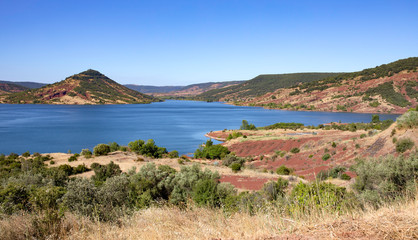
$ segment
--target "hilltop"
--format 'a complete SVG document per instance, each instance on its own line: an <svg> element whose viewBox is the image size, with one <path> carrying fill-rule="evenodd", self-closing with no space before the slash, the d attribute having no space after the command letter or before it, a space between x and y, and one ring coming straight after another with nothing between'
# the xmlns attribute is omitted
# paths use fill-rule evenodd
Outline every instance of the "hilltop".
<svg viewBox="0 0 418 240"><path fill-rule="evenodd" d="M196 99L200 100L209 101L237 101L256 97L278 89L293 86L299 83L311 82L329 77L338 75L338 73L291 73L289 74L268 74L260 75L250 80L243 82L239 84L219 89L210 90L196 96Z"/></svg>
<svg viewBox="0 0 418 240"><path fill-rule="evenodd" d="M12 93L24 91L28 89L28 88L15 84L7 82L0 82L0 95Z"/></svg>
<svg viewBox="0 0 418 240"><path fill-rule="evenodd" d="M147 103L154 102L159 100L155 98L130 89L114 81L97 71L90 69L88 70L71 76L62 81L53 84L47 85L37 89L32 89L21 92L6 95L0 98L0 102L5 103L32 103L55 104L117 104L140 103Z"/></svg>
<svg viewBox="0 0 418 240"><path fill-rule="evenodd" d="M213 92L207 92L199 96L204 100L218 100L230 102L237 105L258 106L275 109L301 110L324 111L359 112L386 113L404 113L408 109L417 105L418 97L418 58L414 57L396 61L394 62L356 72L339 74L325 78L296 85L269 90L264 88L257 97L244 91L239 92L239 94L217 94ZM231 90L237 91L237 89L231 88Z"/></svg>

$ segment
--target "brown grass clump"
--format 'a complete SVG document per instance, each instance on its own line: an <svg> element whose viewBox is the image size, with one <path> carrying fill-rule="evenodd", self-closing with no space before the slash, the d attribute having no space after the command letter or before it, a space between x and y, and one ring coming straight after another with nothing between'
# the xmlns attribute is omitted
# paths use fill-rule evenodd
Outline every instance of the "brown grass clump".
<svg viewBox="0 0 418 240"><path fill-rule="evenodd" d="M242 213L227 215L220 210L201 208L194 208L187 210L165 207L153 207L145 210L139 211L131 217L127 217L119 223L103 223L90 220L70 214L66 215L60 225L60 229L53 234L47 239L89 239L93 240L100 239L418 239L418 200L384 207L376 211L360 212L342 216L317 214L298 220L283 218L275 214L261 213L252 216L248 214ZM0 220L0 238L5 240L12 239L38 239L39 230L34 223L37 217L32 215L17 215Z"/></svg>

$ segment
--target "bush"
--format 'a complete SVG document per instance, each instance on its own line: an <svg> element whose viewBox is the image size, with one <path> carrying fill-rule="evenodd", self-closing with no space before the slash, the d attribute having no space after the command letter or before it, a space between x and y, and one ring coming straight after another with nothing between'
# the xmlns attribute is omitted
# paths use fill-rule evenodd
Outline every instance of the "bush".
<svg viewBox="0 0 418 240"><path fill-rule="evenodd" d="M193 189L193 194L192 192L194 202L198 204L196 205L203 206L207 206L214 207L218 205L219 203L219 198L217 194L217 182L211 179L202 179L204 180L199 180L196 184Z"/></svg>
<svg viewBox="0 0 418 240"><path fill-rule="evenodd" d="M354 167L355 171L357 175L355 183L353 187L357 192L362 200L377 206L386 201L391 201L403 196L416 196L416 181L418 178L418 152L414 152L408 157L401 156L397 157L390 155L382 158L369 160L360 160Z"/></svg>
<svg viewBox="0 0 418 240"><path fill-rule="evenodd" d="M271 201L275 201L276 200L280 197L283 197L285 194L285 189L288 187L289 183L288 181L281 178L280 178L275 182L271 181L264 184L262 190L263 193L267 200Z"/></svg>
<svg viewBox="0 0 418 240"><path fill-rule="evenodd" d="M21 155L24 157L29 157L30 156L30 152L28 151L25 152Z"/></svg>
<svg viewBox="0 0 418 240"><path fill-rule="evenodd" d="M345 174L342 174L340 178L343 180L351 180L351 177L348 175L344 173Z"/></svg>
<svg viewBox="0 0 418 240"><path fill-rule="evenodd" d="M178 158L179 156L179 155L178 151L175 150L170 152L169 151L168 156L170 158Z"/></svg>
<svg viewBox="0 0 418 240"><path fill-rule="evenodd" d="M276 173L280 175L288 175L292 173L293 171L293 169L287 168L287 167L283 165L281 166L280 167L276 169Z"/></svg>
<svg viewBox="0 0 418 240"><path fill-rule="evenodd" d="M95 156L107 155L110 151L110 147L108 145L104 144L98 144L98 145L94 147L93 151Z"/></svg>
<svg viewBox="0 0 418 240"><path fill-rule="evenodd" d="M227 166L231 166L231 164L235 163L244 164L245 160L246 159L242 158L236 156L232 154L229 154L225 156L222 161L222 165Z"/></svg>
<svg viewBox="0 0 418 240"><path fill-rule="evenodd" d="M289 151L292 153L299 153L300 151L300 149L296 147L294 148L293 148Z"/></svg>
<svg viewBox="0 0 418 240"><path fill-rule="evenodd" d="M92 164L91 167L94 171L95 174L91 179L96 182L95 183L100 185L102 183L108 178L120 175L122 172L119 166L112 161L109 164L105 165L96 164Z"/></svg>
<svg viewBox="0 0 418 240"><path fill-rule="evenodd" d="M402 153L410 149L414 146L414 142L410 139L408 138L403 138L396 142L396 151L400 153Z"/></svg>
<svg viewBox="0 0 418 240"><path fill-rule="evenodd" d="M230 153L230 151L225 147L221 145L213 145L213 142L210 140L208 140L205 145L204 147L201 147L195 151L194 156L196 158L216 159L221 159L225 157L226 155Z"/></svg>
<svg viewBox="0 0 418 240"><path fill-rule="evenodd" d="M327 153L322 156L322 160L325 161L331 158L331 155L328 153Z"/></svg>
<svg viewBox="0 0 418 240"><path fill-rule="evenodd" d="M418 112L416 111L409 111L397 118L396 122L399 129L403 129L414 128L418 127Z"/></svg>
<svg viewBox="0 0 418 240"><path fill-rule="evenodd" d="M337 144L334 142L332 142L331 146L334 148L336 148Z"/></svg>
<svg viewBox="0 0 418 240"><path fill-rule="evenodd" d="M98 207L97 209L98 203L97 194L98 190L96 186L89 179L83 178L77 178L73 181L69 182L67 187L67 191L63 197L62 201L64 205L71 211L79 214L93 218L97 213Z"/></svg>
<svg viewBox="0 0 418 240"><path fill-rule="evenodd" d="M248 124L248 121L246 120L242 120L242 125L240 126L240 130L256 130L256 128L254 124Z"/></svg>
<svg viewBox="0 0 418 240"><path fill-rule="evenodd" d="M83 156L86 158L90 158L92 156L92 152L88 149L82 149L81 154Z"/></svg>
<svg viewBox="0 0 418 240"><path fill-rule="evenodd" d="M73 155L68 158L68 162L70 162L77 161L77 157L75 154Z"/></svg>
<svg viewBox="0 0 418 240"><path fill-rule="evenodd" d="M235 162L230 165L231 170L235 173L241 170L242 166L240 163Z"/></svg>
<svg viewBox="0 0 418 240"><path fill-rule="evenodd" d="M110 152L118 151L120 147L116 142L112 142L108 144L110 149Z"/></svg>
<svg viewBox="0 0 418 240"><path fill-rule="evenodd" d="M316 179L320 180L324 180L330 177L333 178L342 178L343 172L346 171L346 168L341 166L338 166L331 169L325 170L321 170L316 177Z"/></svg>
<svg viewBox="0 0 418 240"><path fill-rule="evenodd" d="M368 135L364 134L361 134L360 137L361 139L366 137Z"/></svg>

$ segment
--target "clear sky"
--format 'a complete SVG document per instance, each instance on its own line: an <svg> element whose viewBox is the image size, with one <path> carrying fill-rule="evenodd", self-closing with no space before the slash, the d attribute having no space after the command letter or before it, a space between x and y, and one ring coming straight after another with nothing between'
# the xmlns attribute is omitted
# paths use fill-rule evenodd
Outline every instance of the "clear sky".
<svg viewBox="0 0 418 240"><path fill-rule="evenodd" d="M315 72L343 72L356 71L401 59L418 55L418 0L327 0L255 0L251 1L241 0L175 0L164 1L156 0L141 1L115 0L110 1L68 0L0 0L0 79L14 81L33 81L51 83L62 80L66 77L90 68L97 70L118 82L148 85L184 85L195 83L213 81L246 80L261 74L272 73Z"/></svg>

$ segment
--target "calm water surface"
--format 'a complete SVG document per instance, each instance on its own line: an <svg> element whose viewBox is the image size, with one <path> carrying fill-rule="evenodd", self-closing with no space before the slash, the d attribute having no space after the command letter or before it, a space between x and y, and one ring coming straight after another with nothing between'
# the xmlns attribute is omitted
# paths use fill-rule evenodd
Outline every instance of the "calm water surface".
<svg viewBox="0 0 418 240"><path fill-rule="evenodd" d="M220 103L212 103L188 101L165 101L167 102L138 105L20 105L0 104L0 153L8 154L12 152L21 154L26 151L43 153L54 152L79 152L84 148L91 148L100 143L116 142L122 145L137 139L154 139L157 145L165 147L170 151L177 150L182 154L194 152L199 145L207 140L204 134L212 130L233 129L239 128L244 118L257 126L264 126L279 122L299 122L308 125L316 125L329 122L370 122L372 114L338 113L268 110L256 107L241 107L228 105ZM380 120L391 119L395 120L398 115L382 114Z"/></svg>

